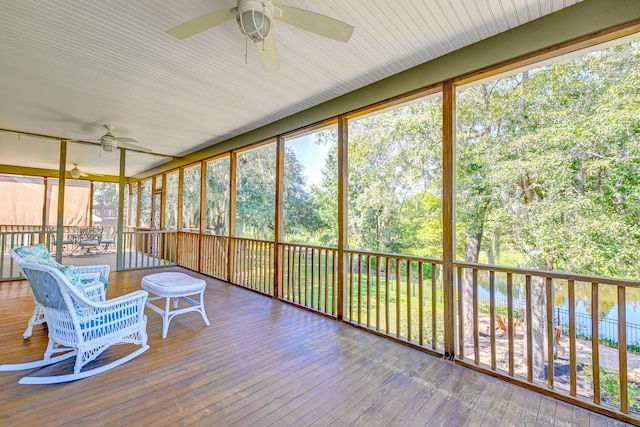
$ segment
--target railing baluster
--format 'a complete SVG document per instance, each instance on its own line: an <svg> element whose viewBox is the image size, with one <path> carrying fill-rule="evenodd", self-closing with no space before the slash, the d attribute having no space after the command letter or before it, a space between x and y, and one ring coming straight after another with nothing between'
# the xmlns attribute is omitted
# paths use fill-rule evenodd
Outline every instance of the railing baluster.
<svg viewBox="0 0 640 427"><path fill-rule="evenodd" d="M349 263L348 261L349 269L349 294L348 292L349 298L349 318L352 322L354 320L353 315L354 293L354 276L353 272L354 254L349 252Z"/></svg>
<svg viewBox="0 0 640 427"><path fill-rule="evenodd" d="M424 346L424 304L425 298L424 294L423 273L423 262L418 262L418 321L418 341L420 346Z"/></svg>
<svg viewBox="0 0 640 427"><path fill-rule="evenodd" d="M458 316L456 316L458 323L458 342L459 350L458 359L464 359L464 342L465 338L464 331L464 312L463 291L462 287L463 285L463 268L458 268L457 275L458 288L457 292L458 304Z"/></svg>
<svg viewBox="0 0 640 427"><path fill-rule="evenodd" d="M592 315L591 319L592 333L592 373L593 383L594 403L600 406L601 402L600 375L599 339L599 324L598 320L599 306L599 300L598 283L593 282L591 288L591 311Z"/></svg>
<svg viewBox="0 0 640 427"><path fill-rule="evenodd" d="M473 314L473 335L474 357L474 361L477 366L479 363L479 338L478 307L478 270L474 268L472 271L472 284L473 288L472 292L473 296L473 304L472 308Z"/></svg>
<svg viewBox="0 0 640 427"><path fill-rule="evenodd" d="M495 324L495 273L492 269L489 273L489 290L490 296L489 310L490 346L490 353L491 351L490 359L491 369L496 371L496 355Z"/></svg>
<svg viewBox="0 0 640 427"><path fill-rule="evenodd" d="M411 261L407 259L406 282L406 297L407 301L406 303L407 325L407 341L411 341L412 337L411 318L411 303L412 291L411 272L412 268L411 267Z"/></svg>
<svg viewBox="0 0 640 427"><path fill-rule="evenodd" d="M380 330L380 273L380 256L376 254L376 273L375 277L376 289L376 310L375 308L376 316L376 321L375 326L376 330Z"/></svg>
<svg viewBox="0 0 640 427"><path fill-rule="evenodd" d="M330 263L329 250L324 249L324 260L325 264L324 273L324 312L328 314L329 308L328 302L329 296L329 261Z"/></svg>
<svg viewBox="0 0 640 427"><path fill-rule="evenodd" d="M356 293L357 303L357 323L361 325L362 303L362 260L363 256L359 254L357 265L358 270L357 277L357 289Z"/></svg>
<svg viewBox="0 0 640 427"><path fill-rule="evenodd" d="M548 276L545 281L546 305L547 338L547 355L548 383L548 387L553 390L554 386L555 360L555 353L557 350L554 345L554 338L555 334L553 314L553 292L552 279ZM569 303L571 304L572 299L571 294L571 288L570 286ZM571 371L572 382L575 377L575 373Z"/></svg>
<svg viewBox="0 0 640 427"><path fill-rule="evenodd" d="M388 256L385 256L385 332L390 334L389 321L390 321L389 304L390 300L389 296L390 288L389 290L390 270L389 272L390 266L390 260Z"/></svg>
<svg viewBox="0 0 640 427"><path fill-rule="evenodd" d="M628 369L627 350L626 327L626 290L624 286L617 286L618 302L618 346L619 368L619 382L620 388L619 392L620 402L620 411L625 414L629 413L628 396Z"/></svg>
<svg viewBox="0 0 640 427"><path fill-rule="evenodd" d="M298 303L303 305L306 300L306 295L303 301L302 291L306 292L306 288L303 287L302 264L303 266L303 252L304 254L304 261L306 262L306 249L300 246L299 248L298 259L299 264L298 265ZM306 264L305 267L306 269Z"/></svg>
<svg viewBox="0 0 640 427"><path fill-rule="evenodd" d="M526 336L527 354L527 379L529 382L533 382L533 327L532 306L531 302L532 300L532 293L531 278L530 274L525 276L526 300L526 310L527 332Z"/></svg>
<svg viewBox="0 0 640 427"><path fill-rule="evenodd" d="M255 262L255 250L256 242L253 240L246 240L247 248L245 258L246 256L246 282L249 288L256 290L260 290L255 280L255 270L254 266Z"/></svg>
<svg viewBox="0 0 640 427"><path fill-rule="evenodd" d="M289 252L288 257L288 265L289 273L287 277L288 295L289 300L295 301L295 296L294 285L295 277L294 273L295 271L295 246L289 246L288 249Z"/></svg>
<svg viewBox="0 0 640 427"><path fill-rule="evenodd" d="M576 328L576 314L575 291L575 284L574 280L568 280L568 286L569 320L569 348L570 370L570 395L574 397L577 395L577 380L576 376L577 368L576 353L577 349L576 342L576 337L577 333Z"/></svg>
<svg viewBox="0 0 640 427"><path fill-rule="evenodd" d="M308 281L309 275L309 261L308 263L309 255L309 249L308 247L304 247L304 290L303 288L304 294L304 305L305 307L309 307L308 297L309 291Z"/></svg>
<svg viewBox="0 0 640 427"><path fill-rule="evenodd" d="M513 277L512 273L507 273L507 306L508 312L513 312ZM514 345L514 340L508 339L508 351L509 367L508 365L509 376L513 377L515 372ZM527 331L530 329L530 318L526 318L524 324ZM495 333L495 329L494 329L492 333Z"/></svg>
<svg viewBox="0 0 640 427"><path fill-rule="evenodd" d="M431 263L431 309L432 331L432 335L431 339L432 343L432 349L435 350L437 349L437 291L437 285L436 264Z"/></svg>
<svg viewBox="0 0 640 427"><path fill-rule="evenodd" d="M396 328L396 338L401 336L400 322L401 304L400 305L401 298L400 287L401 279L400 281L401 265L401 260L398 258L395 259L396 271L395 279L396 309L396 316L395 320Z"/></svg>
<svg viewBox="0 0 640 427"><path fill-rule="evenodd" d="M366 261L366 276L365 280L366 290L366 323L368 327L371 326L370 310L371 288L371 271L372 265L371 260L371 256L367 254Z"/></svg>

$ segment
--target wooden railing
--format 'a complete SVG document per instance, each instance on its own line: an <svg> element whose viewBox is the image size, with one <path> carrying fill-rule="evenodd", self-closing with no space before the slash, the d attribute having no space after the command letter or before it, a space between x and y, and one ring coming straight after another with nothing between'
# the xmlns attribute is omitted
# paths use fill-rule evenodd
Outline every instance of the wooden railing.
<svg viewBox="0 0 640 427"><path fill-rule="evenodd" d="M21 278L20 272L10 256L9 251L16 247L44 243L51 251L51 245L52 235L56 232L49 230L42 231L42 227L39 227L34 230L27 230L26 228L21 231L0 231L0 281L4 281L17 280Z"/></svg>
<svg viewBox="0 0 640 427"><path fill-rule="evenodd" d="M634 301L640 300L640 281L636 281L457 262L455 266L455 362L627 421L640 421L640 363L637 342L628 342L627 317L627 295ZM181 231L145 231L129 229L124 233L123 267L129 269L179 265L233 283L334 318L341 312L343 321L434 354L443 355L445 322L442 261L438 260L348 249L344 251L345 266L339 265L338 249L317 246L228 237ZM610 294L615 296L616 337L603 336L598 315L592 316L586 333L577 323L578 309L599 314L612 304ZM0 233L1 247L11 247L51 240L51 232L38 229ZM4 259L0 279L18 278L17 269ZM281 288L275 293L276 248L280 249ZM343 290L337 281L341 267L344 272ZM343 307L337 307L341 288Z"/></svg>
<svg viewBox="0 0 640 427"><path fill-rule="evenodd" d="M444 319L442 282L440 277L441 261L414 257L351 250L347 250L347 280L345 293L346 305L345 320L365 327L387 336L409 343L439 354L443 354Z"/></svg>
<svg viewBox="0 0 640 427"><path fill-rule="evenodd" d="M269 295L274 295L274 262L275 258L274 245L273 241L256 240L244 238L231 238L231 248L234 262L230 282Z"/></svg>
<svg viewBox="0 0 640 427"><path fill-rule="evenodd" d="M229 238L224 236L208 235L200 235L200 252L201 272L208 275L225 281L229 279L228 266L228 252Z"/></svg>
<svg viewBox="0 0 640 427"><path fill-rule="evenodd" d="M283 286L281 298L292 303L335 317L337 309L337 293L338 289L337 282L337 250L333 248L317 247L307 245L283 244Z"/></svg>
<svg viewBox="0 0 640 427"><path fill-rule="evenodd" d="M197 233L187 232L177 232L178 238L178 243L177 264L195 271L199 271L200 263L200 239L201 235Z"/></svg>
<svg viewBox="0 0 640 427"><path fill-rule="evenodd" d="M123 232L124 246L121 262L122 269L127 270L147 268L153 268L176 265L178 258L178 233L175 231L169 231L151 230L147 231L136 230Z"/></svg>
<svg viewBox="0 0 640 427"><path fill-rule="evenodd" d="M460 262L454 264L457 271L457 360L461 363L519 382L543 392L572 400L589 401L591 407L616 413L640 415L639 385L640 381L640 355L633 354L635 371L633 382L628 375L630 353L627 347L626 296L628 292L640 292L640 282L536 270L509 268ZM604 345L599 330L599 315L602 311L601 298L603 294L615 295L616 315L618 320L617 345ZM576 325L577 294L591 303L585 309L593 314L589 334L579 334ZM565 300L569 315L568 325L561 325L554 315L558 294ZM488 312L479 305L479 286L481 282L488 286L489 298ZM507 307L496 305L497 284L506 287ZM516 284L523 293L521 299L514 296ZM634 395L630 395L629 387L635 387ZM467 290L468 298L462 297ZM470 301L472 306L464 305Z"/></svg>

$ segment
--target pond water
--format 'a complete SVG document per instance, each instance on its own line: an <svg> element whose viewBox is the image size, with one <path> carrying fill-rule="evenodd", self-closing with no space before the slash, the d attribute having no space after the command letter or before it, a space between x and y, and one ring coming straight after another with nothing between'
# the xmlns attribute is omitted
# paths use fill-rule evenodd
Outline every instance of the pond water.
<svg viewBox="0 0 640 427"><path fill-rule="evenodd" d="M599 324L599 336L613 341L617 343L617 336L618 308L617 304L609 302L605 306L609 308L600 319ZM626 309L627 331L627 341L629 345L633 344L640 345L640 304L636 303L626 303ZM576 303L576 319L578 334L591 336L591 324L590 301L579 300ZM566 297L564 302L554 307L556 319L560 319L560 324L568 324L568 313L569 305ZM507 298L506 293L506 284L500 283L496 279L496 305L506 305ZM517 285L514 285L514 308L524 307L524 289ZM489 297L489 284L479 279L479 297L488 301ZM601 299L600 304L602 310L603 302Z"/></svg>

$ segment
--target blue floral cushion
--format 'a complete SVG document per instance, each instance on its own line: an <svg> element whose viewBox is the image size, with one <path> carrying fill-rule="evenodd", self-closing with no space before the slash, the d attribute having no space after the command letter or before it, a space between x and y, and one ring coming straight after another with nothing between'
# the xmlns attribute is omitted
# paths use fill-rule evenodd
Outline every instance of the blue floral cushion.
<svg viewBox="0 0 640 427"><path fill-rule="evenodd" d="M62 265L56 262L51 256L49 252L44 244L39 244L37 245L20 247L15 249L16 254L18 254L25 262L39 264L49 265L60 269Z"/></svg>
<svg viewBox="0 0 640 427"><path fill-rule="evenodd" d="M59 269L67 279L68 279L71 284L81 289L82 287L82 283L80 278L80 274L77 271L74 266L70 265L72 266L63 266Z"/></svg>
<svg viewBox="0 0 640 427"><path fill-rule="evenodd" d="M60 270L70 283L78 289L82 295L85 295L80 275L74 266L64 266L53 259L44 244L36 244L38 245L20 247L15 249L15 251L25 262L51 266Z"/></svg>

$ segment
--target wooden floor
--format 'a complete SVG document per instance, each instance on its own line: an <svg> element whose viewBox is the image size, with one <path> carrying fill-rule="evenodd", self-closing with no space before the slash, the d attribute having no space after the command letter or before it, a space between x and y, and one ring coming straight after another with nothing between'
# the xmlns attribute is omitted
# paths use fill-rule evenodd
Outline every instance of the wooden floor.
<svg viewBox="0 0 640 427"><path fill-rule="evenodd" d="M147 308L150 349L139 357L117 368L90 378L66 384L39 386L18 385L18 381L25 372L0 372L0 426L36 425L111 425L290 426L324 425L384 426L417 425L478 426L612 426L625 424L479 373L357 329L238 287L201 276L207 280L206 309L212 326L206 327L198 313L181 314L172 321L167 338L161 340L161 317ZM46 328L37 325L30 340L22 340L22 334L33 304L27 282L0 282L0 364L23 362L40 358L46 346ZM112 273L108 293L110 298L138 289L141 277L159 270ZM131 350L133 345L109 349L95 364L101 364ZM71 370L72 359L36 372L42 375ZM169 270L189 272L176 267Z"/></svg>

